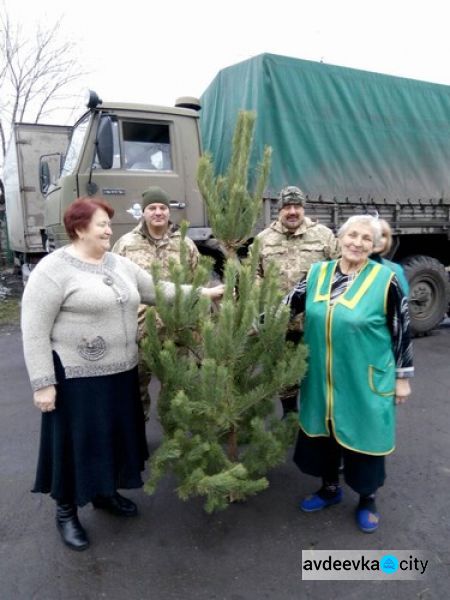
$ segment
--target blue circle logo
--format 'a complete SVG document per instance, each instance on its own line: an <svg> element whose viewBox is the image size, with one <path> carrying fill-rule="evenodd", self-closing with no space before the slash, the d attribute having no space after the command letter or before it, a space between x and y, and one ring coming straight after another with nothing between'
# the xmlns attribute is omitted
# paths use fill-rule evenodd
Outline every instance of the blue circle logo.
<svg viewBox="0 0 450 600"><path fill-rule="evenodd" d="M399 566L399 562L397 558L393 555L384 555L380 560L380 566L381 570L385 573L391 574L397 571Z"/></svg>

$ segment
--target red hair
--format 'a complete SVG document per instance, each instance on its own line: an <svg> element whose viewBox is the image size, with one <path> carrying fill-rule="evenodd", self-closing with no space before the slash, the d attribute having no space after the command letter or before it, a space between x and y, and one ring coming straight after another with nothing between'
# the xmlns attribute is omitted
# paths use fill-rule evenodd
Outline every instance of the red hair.
<svg viewBox="0 0 450 600"><path fill-rule="evenodd" d="M87 197L83 197L75 200L66 210L64 214L64 223L67 234L71 240L75 240L79 237L76 230L82 230L87 229L94 213L99 209L105 210L109 218L112 218L114 214L114 210L107 202L102 199L96 199Z"/></svg>

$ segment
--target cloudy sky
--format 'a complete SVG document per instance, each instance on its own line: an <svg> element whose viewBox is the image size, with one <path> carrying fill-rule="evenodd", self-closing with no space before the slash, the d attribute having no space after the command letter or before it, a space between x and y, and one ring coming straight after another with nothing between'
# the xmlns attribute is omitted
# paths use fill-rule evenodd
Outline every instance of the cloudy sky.
<svg viewBox="0 0 450 600"><path fill-rule="evenodd" d="M78 88L80 99L85 88L95 89L104 100L128 101L172 105L178 96L200 96L220 69L259 54L266 52L435 82L450 85L450 36L444 0L430 0L420 3L403 0L314 0L278 0L268 1L228 0L222 3L212 0L129 0L125 2L110 2L43 0L33 3L28 0L0 0L5 5L11 17L30 32L37 22L52 24L63 15L61 35L72 39L77 45L81 61L89 75L80 79Z"/></svg>

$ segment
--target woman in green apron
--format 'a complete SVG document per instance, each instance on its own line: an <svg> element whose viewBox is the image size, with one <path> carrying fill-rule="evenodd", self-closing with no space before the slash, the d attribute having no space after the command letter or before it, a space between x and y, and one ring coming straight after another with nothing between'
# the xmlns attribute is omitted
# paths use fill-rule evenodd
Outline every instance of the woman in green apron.
<svg viewBox="0 0 450 600"><path fill-rule="evenodd" d="M395 445L395 407L406 400L410 393L409 378L413 376L412 349L409 327L408 303L395 274L391 269L368 258L380 241L381 228L377 218L367 215L350 217L338 232L341 249L341 259L316 263L311 267L306 280L299 283L285 299L293 317L301 312L305 314L305 342L309 348L309 361L307 374L301 383L299 420L300 428L293 460L302 472L322 478L320 490L300 502L300 508L306 512L315 512L342 501L342 490L339 484L339 467L342 460L345 481L360 497L356 512L357 524L362 531L370 533L377 529L380 518L375 502L375 493L385 480L385 456L393 452Z"/></svg>

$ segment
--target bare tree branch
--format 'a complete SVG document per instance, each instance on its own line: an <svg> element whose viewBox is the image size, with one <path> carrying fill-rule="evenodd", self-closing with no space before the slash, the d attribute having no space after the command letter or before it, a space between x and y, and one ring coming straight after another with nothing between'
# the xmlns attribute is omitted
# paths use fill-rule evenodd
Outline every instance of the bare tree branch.
<svg viewBox="0 0 450 600"><path fill-rule="evenodd" d="M16 121L24 121L39 122L43 117L60 108L61 92L68 90L75 81L86 74L80 67L76 43L62 36L62 18L48 26L37 25L34 36L26 36L19 24L12 23L5 6L0 4L0 95L2 99L0 107L0 133L1 149L5 155L5 138Z"/></svg>

